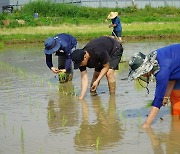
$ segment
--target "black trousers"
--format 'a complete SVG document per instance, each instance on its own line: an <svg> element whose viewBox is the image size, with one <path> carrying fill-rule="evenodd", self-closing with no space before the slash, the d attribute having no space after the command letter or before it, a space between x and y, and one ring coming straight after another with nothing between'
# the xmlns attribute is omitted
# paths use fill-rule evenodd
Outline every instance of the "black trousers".
<svg viewBox="0 0 180 154"><path fill-rule="evenodd" d="M63 54L59 55L58 56L58 69L65 69L66 56ZM68 73L73 73L72 64L71 62L71 67L67 70L65 71Z"/></svg>

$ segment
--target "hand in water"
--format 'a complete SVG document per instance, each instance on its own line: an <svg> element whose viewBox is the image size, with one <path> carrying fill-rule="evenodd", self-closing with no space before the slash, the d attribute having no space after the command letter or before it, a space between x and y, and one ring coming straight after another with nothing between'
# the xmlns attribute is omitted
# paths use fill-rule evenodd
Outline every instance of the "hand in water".
<svg viewBox="0 0 180 154"><path fill-rule="evenodd" d="M142 128L150 128L151 125L145 122L142 126Z"/></svg>
<svg viewBox="0 0 180 154"><path fill-rule="evenodd" d="M95 81L92 85L90 90L93 92L95 92L97 88L99 82Z"/></svg>

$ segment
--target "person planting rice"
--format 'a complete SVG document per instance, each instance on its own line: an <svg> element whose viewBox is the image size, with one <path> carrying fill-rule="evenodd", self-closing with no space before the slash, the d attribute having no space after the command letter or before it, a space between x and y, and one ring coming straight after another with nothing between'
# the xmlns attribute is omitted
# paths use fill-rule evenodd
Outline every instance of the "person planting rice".
<svg viewBox="0 0 180 154"><path fill-rule="evenodd" d="M180 80L180 44L173 44L168 46L160 48L154 51L147 55L142 54L144 53L138 52L140 53L135 53L133 57L132 55L130 62L129 60L130 71L128 76L130 80L132 80L136 79L136 78L145 80L147 83L147 87L149 82L149 76L154 75L156 80L156 84L155 95L150 112L147 119L143 125L142 124L142 128L149 128L151 125L154 119L158 113L160 108L165 105L169 101L169 97L172 91L177 80Z"/></svg>
<svg viewBox="0 0 180 154"><path fill-rule="evenodd" d="M120 19L118 16L118 12L110 12L110 13L107 18L108 19L110 19L112 23L109 25L109 28L113 27L112 36L119 41L122 42L121 33L122 35L122 27Z"/></svg>
<svg viewBox="0 0 180 154"><path fill-rule="evenodd" d="M46 56L46 63L47 65L53 73L57 74L61 72L67 74L65 75L70 76L69 74L71 74L71 78L67 79L66 77L66 80L72 80L72 71L73 73L72 66L71 55L72 51L76 49L77 43L77 42L76 38L68 34L62 33L57 35L56 36L47 38L44 43L45 49L44 47L44 52ZM52 54L55 54L57 57L58 55L58 68L54 67L52 61ZM60 76L62 76L61 74Z"/></svg>
<svg viewBox="0 0 180 154"><path fill-rule="evenodd" d="M83 99L87 90L88 86L88 79L86 67L93 68L95 68L91 84L90 92L96 92L96 89L99 84L100 80L102 79L104 75L106 75L108 83L110 94L114 94L115 92L115 85L116 87L115 80L115 76L114 74L116 69L118 69L118 65L121 59L121 57L123 53L123 48L121 44L116 40L112 38L104 36L92 40L88 43L86 45L83 49L78 49L73 52L72 53L72 60L74 64L74 69L78 69L79 68L81 72L81 94L79 98L79 99Z"/></svg>

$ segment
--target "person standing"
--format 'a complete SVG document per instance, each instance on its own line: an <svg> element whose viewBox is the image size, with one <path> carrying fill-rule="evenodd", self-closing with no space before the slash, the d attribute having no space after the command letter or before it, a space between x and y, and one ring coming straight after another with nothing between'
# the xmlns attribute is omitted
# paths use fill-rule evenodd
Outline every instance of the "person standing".
<svg viewBox="0 0 180 154"><path fill-rule="evenodd" d="M107 18L108 19L110 19L112 23L109 25L109 28L113 27L112 36L119 41L122 42L122 37L121 39L122 31L122 27L120 19L118 16L118 12L110 12L110 13Z"/></svg>
<svg viewBox="0 0 180 154"><path fill-rule="evenodd" d="M79 68L81 72L81 94L79 98L79 99L83 99L87 90L88 86L88 77L86 67L92 68L96 68L94 70L93 79L92 77L90 92L96 92L97 86L98 86L100 81L103 77L105 75L106 75L108 83L109 89L110 94L115 94L115 85L116 87L115 80L115 70L118 70L118 65L121 59L121 57L123 53L123 48L121 44L116 40L112 38L104 36L94 39L87 43L83 49L78 49L73 52L72 53L72 60L74 64L74 69L78 69Z"/></svg>
<svg viewBox="0 0 180 154"><path fill-rule="evenodd" d="M47 38L44 43L45 49L44 47L44 52L46 56L46 63L49 68L53 73L58 74L59 72L63 72L68 74L72 74L73 71L72 68L71 54L73 50L75 50L77 45L77 41L76 38L68 34L62 33L57 35L56 36ZM52 54L56 54L54 55L58 56L58 68L54 67L53 65L52 58Z"/></svg>
<svg viewBox="0 0 180 154"><path fill-rule="evenodd" d="M156 84L155 95L150 112L147 119L143 125L142 124L142 128L149 128L151 125L154 119L158 113L161 107L167 104L169 100L169 97L173 89L176 82L176 81L180 80L180 44L171 44L173 45L166 46L158 49L152 52L148 55L147 56L140 52L134 54L129 62L130 70L129 75L128 75L130 80L133 80L137 78L142 80L142 76L144 81L147 81L147 86L149 82L149 76L154 75L156 79Z"/></svg>

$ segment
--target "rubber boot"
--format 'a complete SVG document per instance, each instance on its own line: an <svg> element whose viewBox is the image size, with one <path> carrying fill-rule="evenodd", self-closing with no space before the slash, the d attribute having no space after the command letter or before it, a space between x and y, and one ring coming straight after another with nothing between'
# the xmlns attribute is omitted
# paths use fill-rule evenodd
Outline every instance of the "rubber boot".
<svg viewBox="0 0 180 154"><path fill-rule="evenodd" d="M109 90L110 95L111 95L115 94L116 84L116 82L108 82Z"/></svg>

